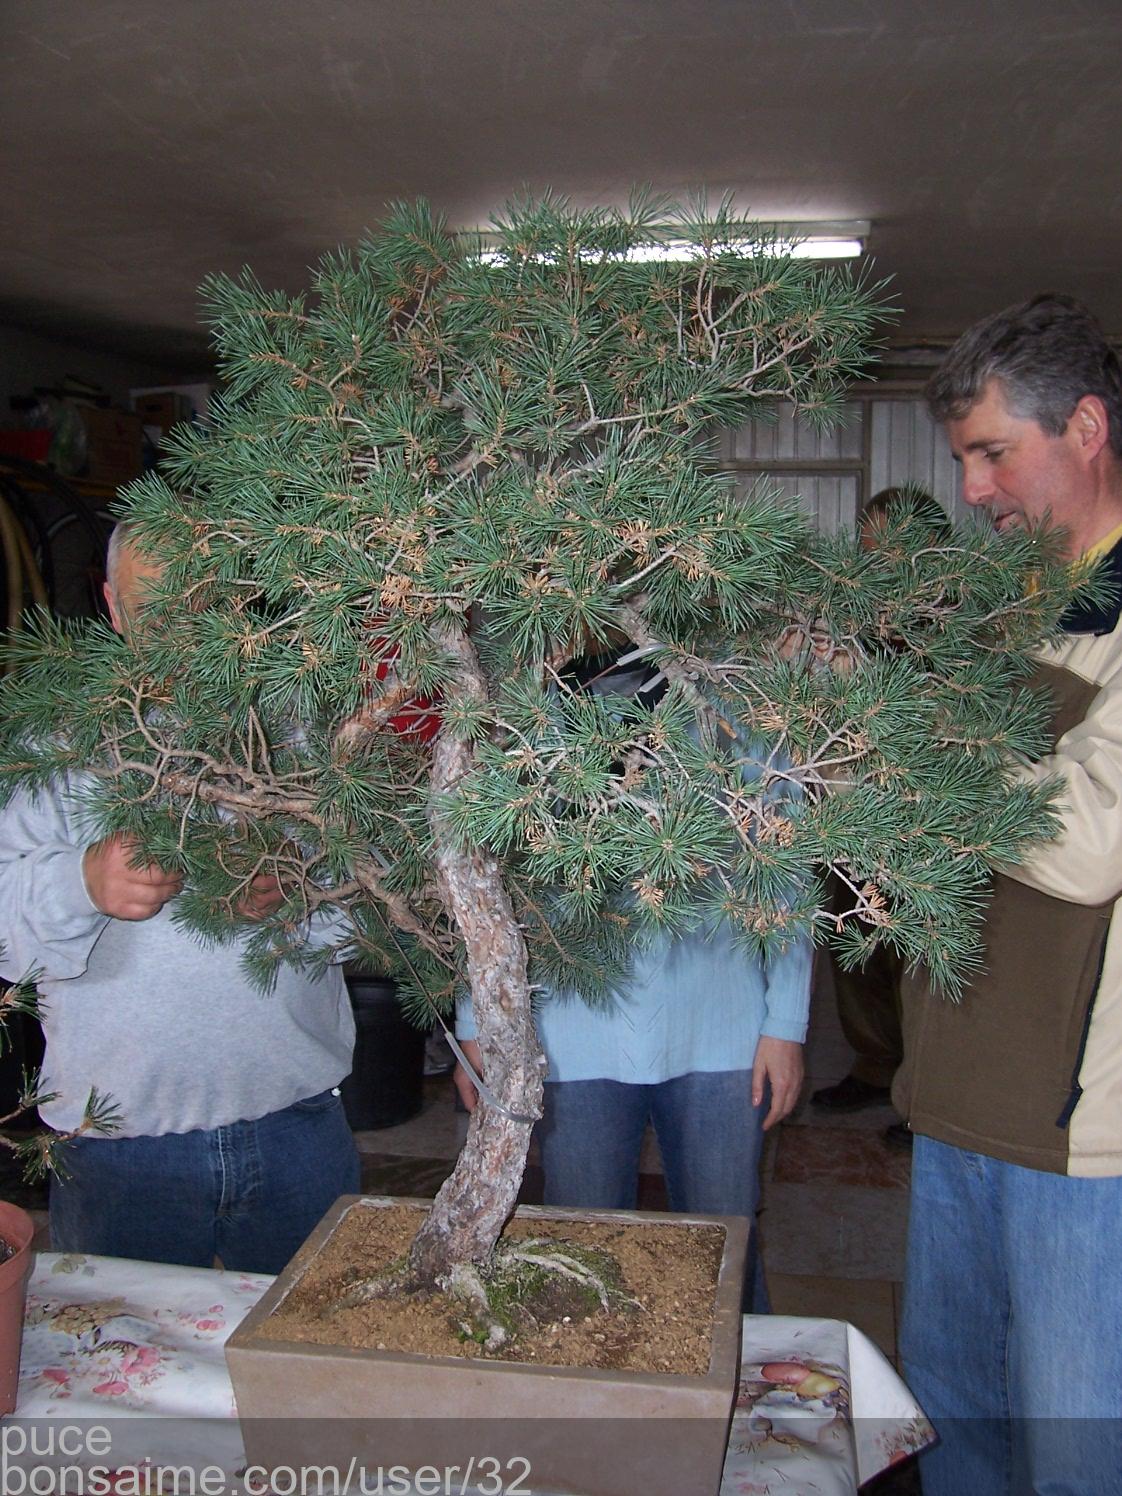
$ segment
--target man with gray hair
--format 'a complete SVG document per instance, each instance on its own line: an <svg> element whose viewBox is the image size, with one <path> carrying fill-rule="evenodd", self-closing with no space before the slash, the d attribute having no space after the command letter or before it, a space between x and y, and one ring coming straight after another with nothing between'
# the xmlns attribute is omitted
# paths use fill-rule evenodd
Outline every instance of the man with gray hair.
<svg viewBox="0 0 1122 1496"><path fill-rule="evenodd" d="M0 813L0 974L9 981L36 970L46 1039L41 1114L48 1124L64 1132L79 1128L92 1088L111 1098L122 1117L112 1137L86 1133L66 1145L67 1177L51 1182L51 1237L55 1249L211 1267L217 1254L228 1269L279 1272L337 1196L359 1189L359 1162L337 1088L351 1067L355 1023L338 966L317 977L283 966L269 995L257 993L239 967L249 929L227 944L207 945L177 925L173 909L182 884L179 875L138 859L136 843L122 833L93 841L82 817L82 784L67 781L15 795ZM125 526L118 526L110 546L105 594L113 626L121 633L143 626L145 591L161 569L136 549ZM248 921L266 915L282 901L277 881L266 873L255 878L239 908Z"/></svg>
<svg viewBox="0 0 1122 1496"><path fill-rule="evenodd" d="M921 1463L925 1496L1005 1492L1122 1492L1122 1278L1117 1265L1122 1218L1122 844L1122 371L1095 318L1071 298L1047 294L990 317L962 336L928 385L928 401L962 467L964 502L985 512L1000 533L1041 525L1057 527L1073 566L1101 563L1114 587L1108 602L1069 608L1060 642L1041 651L1038 682L1053 694L1052 752L1011 771L1030 784L1059 779L1061 833L996 879L986 921L985 969L956 1005L931 992L921 977L904 984L905 1057L892 1096L916 1135L901 1351L907 1377L942 1438Z"/></svg>

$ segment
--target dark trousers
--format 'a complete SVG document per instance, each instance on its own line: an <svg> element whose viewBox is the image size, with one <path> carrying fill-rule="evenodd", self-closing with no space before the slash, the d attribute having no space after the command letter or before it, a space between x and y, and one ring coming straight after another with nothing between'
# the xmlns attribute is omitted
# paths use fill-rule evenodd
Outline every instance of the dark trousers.
<svg viewBox="0 0 1122 1496"><path fill-rule="evenodd" d="M871 955L863 968L855 971L843 971L831 953L830 963L841 1027L856 1056L850 1072L853 1077L870 1085L888 1087L903 1058L901 1023L900 986L903 963L898 953L880 946Z"/></svg>
<svg viewBox="0 0 1122 1496"><path fill-rule="evenodd" d="M846 1039L856 1053L850 1073L855 1079L876 1087L888 1087L904 1058L901 1022L901 982L904 961L896 952L883 945L876 948L859 970L844 971L830 950L826 952L832 976L841 1026ZM852 893L831 873L827 883L830 908L838 914L852 907Z"/></svg>

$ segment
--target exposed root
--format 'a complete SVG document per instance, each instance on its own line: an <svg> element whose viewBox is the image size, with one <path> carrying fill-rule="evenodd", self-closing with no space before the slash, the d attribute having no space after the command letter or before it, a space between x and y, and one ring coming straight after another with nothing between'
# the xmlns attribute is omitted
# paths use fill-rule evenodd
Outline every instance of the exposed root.
<svg viewBox="0 0 1122 1496"><path fill-rule="evenodd" d="M523 1330L566 1317L640 1309L641 1305L622 1290L617 1266L609 1254L554 1240L535 1238L501 1240L488 1264L481 1268L457 1268L444 1286L471 1306L471 1319L459 1321L461 1334L478 1342L486 1352L511 1343Z"/></svg>
<svg viewBox="0 0 1122 1496"><path fill-rule="evenodd" d="M373 1277L363 1278L345 1291L331 1304L322 1311L323 1317L328 1318L346 1309L351 1309L381 1298L393 1297L415 1288L401 1269L397 1268Z"/></svg>
<svg viewBox="0 0 1122 1496"><path fill-rule="evenodd" d="M502 1239L487 1264L459 1263L437 1285L454 1307L454 1324L464 1339L476 1341L484 1353L499 1353L527 1329L571 1316L639 1310L643 1306L623 1291L618 1266L609 1253L548 1238ZM323 1313L325 1318L382 1298L427 1291L400 1261L383 1273L347 1284Z"/></svg>
<svg viewBox="0 0 1122 1496"><path fill-rule="evenodd" d="M461 1331L468 1339L480 1339L481 1332L483 1349L490 1351L499 1350L510 1338L510 1331L491 1311L490 1299L481 1274L472 1264L457 1264L444 1284L445 1290L453 1296L463 1299L472 1307L473 1318L459 1322Z"/></svg>
<svg viewBox="0 0 1122 1496"><path fill-rule="evenodd" d="M638 1301L623 1294L619 1289L613 1288L586 1263L567 1253L557 1250L557 1243L536 1237L517 1244L513 1242L502 1244L498 1254L504 1259L542 1268L570 1279L595 1292L602 1309L607 1312L624 1304L637 1309L642 1307Z"/></svg>

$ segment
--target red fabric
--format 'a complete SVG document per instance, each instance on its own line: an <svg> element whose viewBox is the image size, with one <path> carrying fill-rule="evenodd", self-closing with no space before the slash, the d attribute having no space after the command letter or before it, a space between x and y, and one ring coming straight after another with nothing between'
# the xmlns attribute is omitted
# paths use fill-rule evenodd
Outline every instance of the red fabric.
<svg viewBox="0 0 1122 1496"><path fill-rule="evenodd" d="M387 727L399 736L414 738L426 744L434 738L440 729L442 719L438 711L432 709L439 704L424 696L417 696L404 704L401 711L387 720ZM380 681L385 680L399 652L398 646L394 645L386 649L374 670L375 678ZM387 642L383 637L374 641L375 650L383 649Z"/></svg>

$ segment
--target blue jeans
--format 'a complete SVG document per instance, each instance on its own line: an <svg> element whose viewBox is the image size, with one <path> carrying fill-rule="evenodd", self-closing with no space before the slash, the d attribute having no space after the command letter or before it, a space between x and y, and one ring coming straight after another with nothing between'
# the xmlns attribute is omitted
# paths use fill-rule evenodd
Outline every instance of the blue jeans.
<svg viewBox="0 0 1122 1496"><path fill-rule="evenodd" d="M901 1348L906 1379L940 1434L941 1444L920 1458L924 1496L1003 1496L1028 1492L1060 1496L1104 1496L1122 1491L1122 1178L1084 1179L1031 1170L917 1136L913 1151L911 1207Z"/></svg>
<svg viewBox="0 0 1122 1496"><path fill-rule="evenodd" d="M338 1092L329 1090L256 1120L239 1122L212 1130L129 1138L78 1138L68 1145L62 1161L72 1177L51 1182L50 1237L55 1250L209 1267L217 1255L227 1269L275 1274L286 1264L339 1195L357 1192L361 1175L358 1157Z"/></svg>
<svg viewBox="0 0 1122 1496"><path fill-rule="evenodd" d="M754 1224L759 1201L759 1171L763 1121L771 1101L768 1095L758 1109L751 1103L751 1071L694 1072L659 1083L644 1085L607 1080L547 1082L542 1120L538 1125L546 1204L612 1209L635 1209L641 1147L648 1120L652 1122L658 1139L671 1210L746 1216ZM746 1274L746 1305L754 1314L771 1312L753 1228Z"/></svg>

